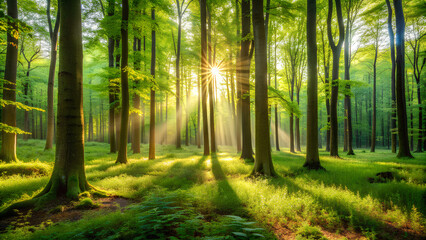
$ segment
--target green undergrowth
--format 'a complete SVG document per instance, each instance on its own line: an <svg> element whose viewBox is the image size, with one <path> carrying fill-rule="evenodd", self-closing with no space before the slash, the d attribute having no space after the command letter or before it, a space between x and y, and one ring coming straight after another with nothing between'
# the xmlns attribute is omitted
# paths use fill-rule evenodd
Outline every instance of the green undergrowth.
<svg viewBox="0 0 426 240"><path fill-rule="evenodd" d="M211 157L203 157L201 149L191 146L178 150L173 146L157 145L156 160L147 160L148 146L143 143L140 154L132 154L129 148L129 165L115 165L116 154L109 154L109 144L89 142L85 146L86 170L87 178L92 185L113 194L132 199L137 202L149 203L154 193L162 193L162 197L174 196L173 205L192 214L185 212L184 223L200 221L202 229L192 229L194 238L217 239L207 233L214 231L214 225L231 218L226 215L236 216L248 221L256 221L265 229L271 232L277 225L286 227L302 239L306 238L302 233L324 231L339 234L345 232L356 232L370 239L396 239L402 234L421 239L426 233L426 185L425 181L426 161L426 153L414 153L415 159L398 159L388 150L378 149L376 153L365 153L361 150L355 150L356 156L347 156L341 152L342 159L331 158L326 151L320 151L321 163L327 171L308 171L302 168L304 157L303 153L291 154L287 151L272 153L275 168L280 177L274 178L247 178L253 167L253 163L247 163L240 159L234 149L220 146L221 151ZM16 174L1 176L0 181L0 202L3 207L19 200L28 199L42 189L48 180L47 176L36 174L28 175ZM75 223L60 223L57 228L64 228L57 234L64 234L78 225L82 225L81 231L97 233L102 231L95 228L98 223L122 226L113 235L121 236L120 231L132 232L138 226L130 226L135 222L123 220L136 209L130 208L119 214L119 212L104 216L102 212ZM45 164L50 172L53 165L53 156L51 151L42 151L40 156L35 157L30 153L37 149L43 149L44 142L33 140L25 143L20 142L18 156L21 162L17 164ZM369 183L369 179L375 178L382 172L391 172L395 178L380 182ZM170 226L164 234L183 239L174 227ZM236 231L244 234L238 235L227 232L227 236L244 238L245 234L250 238L248 231ZM48 227L43 232L53 231ZM32 233L27 232L28 236L33 237Z"/></svg>
<svg viewBox="0 0 426 240"><path fill-rule="evenodd" d="M256 223L235 215L226 215L206 216L199 212L193 205L190 198L181 191L171 194L150 194L143 203L129 206L124 212L118 211L113 213L97 212L88 214L81 220L77 222L62 222L49 227L44 223L37 227L31 226L25 226L9 232L3 235L3 239L88 239L266 239L270 239L274 236ZM87 202L85 198L80 202Z"/></svg>

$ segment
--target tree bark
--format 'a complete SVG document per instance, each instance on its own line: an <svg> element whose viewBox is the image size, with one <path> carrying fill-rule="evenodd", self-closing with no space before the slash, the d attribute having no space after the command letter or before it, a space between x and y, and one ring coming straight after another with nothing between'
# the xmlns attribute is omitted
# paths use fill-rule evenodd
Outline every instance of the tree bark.
<svg viewBox="0 0 426 240"><path fill-rule="evenodd" d="M18 38L15 38L15 34L19 33L17 22L8 20L8 24L13 30L13 34L9 28L7 35L7 47L4 79L9 82L5 82L3 86L3 100L16 102L16 81L17 69L18 47ZM2 134L2 143L0 155L0 160L7 163L17 161L16 152L16 133L7 133L3 131ZM2 123L12 127L16 127L16 105L6 105L2 111ZM12 19L18 20L18 13L17 0L7 0L7 15Z"/></svg>
<svg viewBox="0 0 426 240"><path fill-rule="evenodd" d="M372 130L371 137L371 147L370 152L375 152L376 140L376 127L377 123L376 106L377 99L376 94L376 86L377 70L377 66L378 46L378 42L376 39L375 50L375 56L373 66L373 114Z"/></svg>
<svg viewBox="0 0 426 240"><path fill-rule="evenodd" d="M345 146L347 151L347 155L355 155L353 149L353 139L352 122L351 101L350 88L351 90L350 81L350 76L351 54L350 49L352 28L351 27L351 22L354 20L350 18L351 4L351 0L349 2L347 13L347 23L346 30L344 51L345 69L345 80L347 81L345 99L345 118L346 116L345 123L346 123L345 128L345 138L346 142Z"/></svg>
<svg viewBox="0 0 426 240"><path fill-rule="evenodd" d="M48 93L47 106L47 132L46 139L45 150L49 150L53 148L54 130L54 84L55 72L57 56L57 44L59 28L60 20L60 7L58 7L58 11L57 13L55 25L52 31L50 12L50 0L47 0L47 17L49 25L49 30L51 43L50 55L51 55L49 73L47 95Z"/></svg>
<svg viewBox="0 0 426 240"><path fill-rule="evenodd" d="M317 54L316 31L316 0L307 0L307 76L308 80L307 87L307 135L306 156L306 160L303 166L309 169L322 169L319 158L318 145L318 105L317 86L318 82L317 75Z"/></svg>
<svg viewBox="0 0 426 240"><path fill-rule="evenodd" d="M177 148L181 148L181 128L182 116L180 104L180 97L181 99L180 92L180 64L181 32L181 28L182 16L180 10L181 12L179 1L177 1L178 9L178 37L177 41L176 60L176 146Z"/></svg>
<svg viewBox="0 0 426 240"><path fill-rule="evenodd" d="M397 108L398 124L398 128L399 148L397 156L399 158L407 157L408 158L413 158L410 151L408 138L407 119L406 107L405 90L404 71L405 73L405 23L403 9L402 4L402 0L394 0L394 4L396 23L396 100Z"/></svg>
<svg viewBox="0 0 426 240"><path fill-rule="evenodd" d="M338 96L338 92L339 82L338 84L339 76L339 64L340 54L342 46L344 39L344 26L343 22L341 4L340 0L335 0L336 5L336 9L339 31L339 40L336 46L333 39L331 24L333 5L333 0L329 0L329 5L327 23L327 30L329 42L333 55L332 81L332 86L330 104L330 156L339 157L338 152L338 127L337 110Z"/></svg>
<svg viewBox="0 0 426 240"><path fill-rule="evenodd" d="M155 114L156 116L155 109L155 102L156 104L155 95L154 85L155 79L155 72L156 50L156 35L155 28L154 25L152 31L151 35L152 37L151 58L151 75L153 79L152 82L150 97L150 128L149 149L149 159L155 159ZM151 18L154 22L155 20L155 8L151 8Z"/></svg>
<svg viewBox="0 0 426 240"><path fill-rule="evenodd" d="M122 5L122 19L121 36L122 40L121 73L121 122L119 138L119 145L118 154L117 158L116 163L121 163L125 164L128 162L127 157L127 143L129 112L129 98L128 75L128 70L127 72L128 64L128 27L129 9L128 0L123 0Z"/></svg>
<svg viewBox="0 0 426 240"><path fill-rule="evenodd" d="M208 72L207 69L208 65L207 58L207 42L206 19L206 0L200 0L200 7L201 29L201 82L202 104L203 124L204 156L210 155L209 138L208 128L207 109L207 77Z"/></svg>
<svg viewBox="0 0 426 240"><path fill-rule="evenodd" d="M255 89L256 93L255 100L255 136L256 156L253 170L251 174L252 175L276 176L277 175L274 169L271 156L269 129L269 124L264 124L268 122L268 100L267 77L267 44L265 36L265 28L263 14L263 0L253 0L252 11L254 36L255 48Z"/></svg>
<svg viewBox="0 0 426 240"><path fill-rule="evenodd" d="M207 75L209 76L208 80L209 84L208 88L209 92L209 110L210 116L209 114L210 122L210 134L211 148L211 152L214 153L217 151L216 139L215 128L215 122L214 101L214 93L213 88L214 76L210 73ZM209 68L207 69L211 70L213 67L215 63L213 63L212 57L211 36L211 13L209 7L207 12L208 20L208 44L209 56L208 54Z"/></svg>
<svg viewBox="0 0 426 240"><path fill-rule="evenodd" d="M237 99L236 108L236 115L235 122L236 132L236 136L237 152L240 152L242 149L242 126L241 121L242 123L242 116L241 118L242 111L241 106L242 108L241 87L240 77L239 74L241 69L241 65L240 46L241 44L238 40L237 44L236 65L236 70L235 68L236 76L236 95ZM239 20L240 20L239 16L240 10L239 3L240 5L239 0L235 0L236 8L236 19L237 27L236 34L238 38L240 35L240 24Z"/></svg>
<svg viewBox="0 0 426 240"><path fill-rule="evenodd" d="M59 53L58 95L57 137L55 163L51 178L46 187L36 198L44 195L48 198L55 198L59 196L65 196L73 199L77 199L79 193L89 190L91 188L86 179L84 164L84 143L83 90L83 59L81 13L81 5L79 0L60 0L60 7L61 11L60 24L61 33L59 41L60 48ZM73 88L73 92L68 90Z"/></svg>
<svg viewBox="0 0 426 240"><path fill-rule="evenodd" d="M242 32L241 38L245 40L241 40L240 61L240 68L238 74L239 80L241 88L241 117L242 139L242 149L241 158L249 161L253 161L253 152L251 135L250 112L250 62L251 60L249 55L250 45L250 40L246 37L250 32L251 21L250 20L250 0L242 0L241 5L241 14Z"/></svg>
<svg viewBox="0 0 426 240"><path fill-rule="evenodd" d="M389 37L390 41L391 63L392 63L391 78L391 97L392 101L391 108L392 106L391 125L391 148L393 153L396 153L397 143L396 145L397 135L395 130L396 128L396 102L395 81L395 47L394 34L392 24L392 8L389 0L386 0L387 7L388 13L388 21L387 19Z"/></svg>

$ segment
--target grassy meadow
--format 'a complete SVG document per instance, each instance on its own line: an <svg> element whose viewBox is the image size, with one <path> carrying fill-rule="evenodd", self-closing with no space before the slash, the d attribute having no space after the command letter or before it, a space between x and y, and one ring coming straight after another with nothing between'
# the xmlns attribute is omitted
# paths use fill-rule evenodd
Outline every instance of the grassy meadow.
<svg viewBox="0 0 426 240"><path fill-rule="evenodd" d="M157 160L147 160L148 145L142 145L142 154L129 154L129 165L115 164L116 155L108 153L108 144L89 142L85 144L86 172L89 183L113 195L129 200L130 204L123 208L109 209L98 208L96 197L87 193L71 208L56 212L82 211L82 219L68 219L64 217L57 221L46 220L36 226L27 219L41 213L36 210L22 213L0 233L0 239L259 239L426 239L426 153L414 153L415 159L398 159L389 150L379 149L374 153L358 149L353 157L341 152L342 159L330 158L325 150L320 152L322 165L327 171L307 171L303 169L304 153L292 154L285 150L281 152L272 151L275 168L280 177L271 179L248 177L254 164L243 162L233 148L220 146L217 154L207 157L202 157L202 149L191 146L176 151L175 146L157 145ZM12 203L30 198L38 193L46 185L53 167L54 151L43 151L44 140L30 140L26 142L18 141L20 163L0 164L0 210ZM394 179L388 180L375 175L381 172L392 172ZM54 215L55 211L49 211L46 216Z"/></svg>

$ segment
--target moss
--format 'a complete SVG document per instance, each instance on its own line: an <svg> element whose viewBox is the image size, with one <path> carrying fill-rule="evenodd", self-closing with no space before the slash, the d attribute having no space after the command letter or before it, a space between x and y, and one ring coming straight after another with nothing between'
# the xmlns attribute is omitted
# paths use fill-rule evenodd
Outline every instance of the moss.
<svg viewBox="0 0 426 240"><path fill-rule="evenodd" d="M81 200L75 205L75 209L92 209L99 208L100 206L100 204L93 202L94 201L90 198L85 198Z"/></svg>

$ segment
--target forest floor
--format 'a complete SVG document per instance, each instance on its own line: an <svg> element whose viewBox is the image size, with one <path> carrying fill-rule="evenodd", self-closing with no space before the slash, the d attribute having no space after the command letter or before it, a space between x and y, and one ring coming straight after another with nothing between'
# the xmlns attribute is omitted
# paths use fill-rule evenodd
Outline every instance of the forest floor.
<svg viewBox="0 0 426 240"><path fill-rule="evenodd" d="M347 156L341 151L342 159L330 158L326 151L320 151L322 164L327 171L307 171L303 169L304 153L290 154L287 149L272 152L275 169L281 177L270 179L257 179L247 178L254 164L243 162L233 148L219 146L221 151L210 157L202 157L202 150L193 145L177 151L173 145L157 145L157 160L147 160L148 145L142 145L142 154L129 154L129 165L115 164L116 154L109 154L109 145L102 143L87 142L85 146L86 170L88 181L96 187L109 192L110 197L92 196L88 193L83 193L79 202L59 202L46 208L19 212L17 217L11 217L0 221L0 239L260 239L426 239L426 153L414 153L415 159L398 159L388 149L379 149L374 153L361 149L355 151L356 156ZM54 164L54 151L43 151L44 141L38 140L18 141L18 164L0 164L0 210L12 203L30 198L38 193L47 183Z"/></svg>

